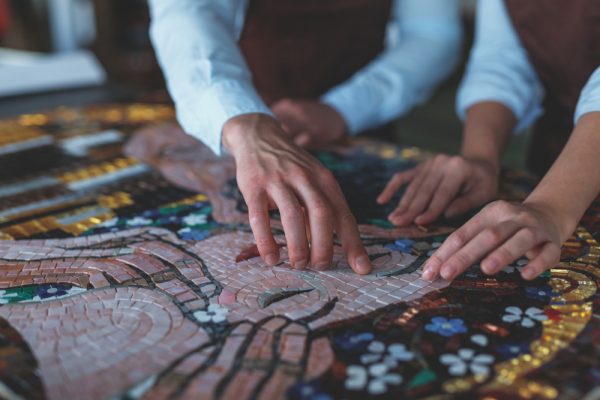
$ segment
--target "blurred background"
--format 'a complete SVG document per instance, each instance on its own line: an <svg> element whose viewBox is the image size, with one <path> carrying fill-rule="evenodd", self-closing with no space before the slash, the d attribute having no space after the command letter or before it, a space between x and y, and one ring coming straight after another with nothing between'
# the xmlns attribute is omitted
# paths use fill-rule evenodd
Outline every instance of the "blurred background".
<svg viewBox="0 0 600 400"><path fill-rule="evenodd" d="M0 0L0 117L32 112L62 105L77 106L110 102L135 101L169 103L170 99L167 92L148 37L149 14L145 0ZM400 143L422 147L438 152L454 153L460 149L461 124L454 111L454 98L462 73L461 67L443 86L428 103L416 109L397 123L396 140ZM513 137L504 160L505 167L523 168L528 135ZM465 62L473 37L474 0L462 0L463 17L466 35L463 57Z"/></svg>

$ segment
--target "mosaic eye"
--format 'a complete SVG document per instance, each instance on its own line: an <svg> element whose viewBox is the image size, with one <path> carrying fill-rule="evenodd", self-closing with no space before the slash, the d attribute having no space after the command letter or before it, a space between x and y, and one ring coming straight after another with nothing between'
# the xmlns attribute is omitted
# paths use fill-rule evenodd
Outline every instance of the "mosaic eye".
<svg viewBox="0 0 600 400"><path fill-rule="evenodd" d="M258 303L261 308L265 308L272 304L294 296L301 294L310 292L314 290L314 288L300 288L296 289L280 288L274 288L266 291L261 294L258 299Z"/></svg>

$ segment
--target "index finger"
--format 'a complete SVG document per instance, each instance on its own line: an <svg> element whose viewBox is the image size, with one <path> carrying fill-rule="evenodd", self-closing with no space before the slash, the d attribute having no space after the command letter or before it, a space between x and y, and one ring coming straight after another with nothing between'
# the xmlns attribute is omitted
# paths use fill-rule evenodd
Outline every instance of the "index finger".
<svg viewBox="0 0 600 400"><path fill-rule="evenodd" d="M348 262L352 269L357 273L363 275L370 273L372 269L371 261L362 243L355 218L350 210L338 184L335 182L329 187L327 192L332 203L336 205L334 217L334 227L337 235L341 243Z"/></svg>
<svg viewBox="0 0 600 400"><path fill-rule="evenodd" d="M468 221L461 227L448 236L441 246L436 250L426 262L423 267L423 277L426 279L434 279L443 263L464 246L479 232L485 227L488 220L486 213L479 213Z"/></svg>
<svg viewBox="0 0 600 400"><path fill-rule="evenodd" d="M257 247L260 254L264 261L270 266L276 265L279 260L279 246L277 245L271 232L270 219L268 212L268 198L265 192L261 191L245 196L248 208L249 222L254 235Z"/></svg>
<svg viewBox="0 0 600 400"><path fill-rule="evenodd" d="M349 264L356 273L363 275L370 273L372 269L371 261L362 243L356 221L350 210L346 207L336 215L335 223L337 236L338 236L341 242Z"/></svg>

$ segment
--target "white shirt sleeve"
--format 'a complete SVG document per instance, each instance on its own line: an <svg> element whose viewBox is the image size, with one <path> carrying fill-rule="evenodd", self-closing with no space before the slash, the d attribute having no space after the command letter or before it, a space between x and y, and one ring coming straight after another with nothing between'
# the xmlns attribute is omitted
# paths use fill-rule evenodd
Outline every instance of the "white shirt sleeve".
<svg viewBox="0 0 600 400"><path fill-rule="evenodd" d="M321 98L323 102L335 108L344 117L351 135L381 125L409 111L412 107L426 101L441 81L450 75L459 62L462 33L459 4L457 0L395 0L388 30L388 42L385 49L377 58L347 81L332 89Z"/></svg>
<svg viewBox="0 0 600 400"><path fill-rule="evenodd" d="M478 0L477 7L475 40L466 71L457 96L457 111L460 117L464 120L467 109L478 102L493 101L501 103L510 109L518 121L515 131L520 131L534 122L542 113L543 88L525 50L522 45L511 22L504 4L502 0Z"/></svg>
<svg viewBox="0 0 600 400"><path fill-rule="evenodd" d="M150 35L160 64L163 69L169 91L175 102L179 122L187 133L201 140L217 154L221 153L221 130L226 121L235 116L248 113L272 113L253 88L251 75L237 44L243 25L248 1L232 0L149 0L151 15Z"/></svg>
<svg viewBox="0 0 600 400"><path fill-rule="evenodd" d="M575 125L583 115L590 112L600 112L600 66L598 66L589 79L582 91L577 105L574 117Z"/></svg>

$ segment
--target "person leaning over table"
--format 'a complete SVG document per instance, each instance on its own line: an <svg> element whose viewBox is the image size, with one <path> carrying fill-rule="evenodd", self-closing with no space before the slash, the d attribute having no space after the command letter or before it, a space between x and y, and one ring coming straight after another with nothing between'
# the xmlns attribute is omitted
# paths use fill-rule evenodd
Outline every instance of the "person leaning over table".
<svg viewBox="0 0 600 400"><path fill-rule="evenodd" d="M334 230L341 242L351 267L361 275L371 271L371 263L361 243L355 220L333 175L302 148L320 146L386 123L426 100L434 89L457 65L460 55L461 30L458 1L452 0L150 0L152 41L176 106L178 119L185 131L201 140L219 155L223 148L235 157L238 185L248 205L250 223L261 256L271 267L279 261L279 250L270 230L268 209L279 208L291 263L294 268L304 268L310 264L317 269L328 268L332 259Z"/></svg>
<svg viewBox="0 0 600 400"><path fill-rule="evenodd" d="M443 214L447 217L456 216L493 199L497 193L500 169L500 156L512 131L524 128L541 116L536 123L529 158L530 168L544 177L530 195L520 204L497 201L490 204L451 235L424 265L423 277L433 279L439 274L449 281L482 258L481 269L488 274L497 273L508 264L524 255L530 260L522 272L524 279L532 279L559 261L562 243L569 238L583 214L600 191L600 2L585 0L556 1L480 0L478 4L475 42L457 99L458 112L465 119L462 149L459 156L439 155L409 171L395 174L377 200L385 204L402 185L409 184L398 206L388 217L397 226L412 223L427 224Z"/></svg>

